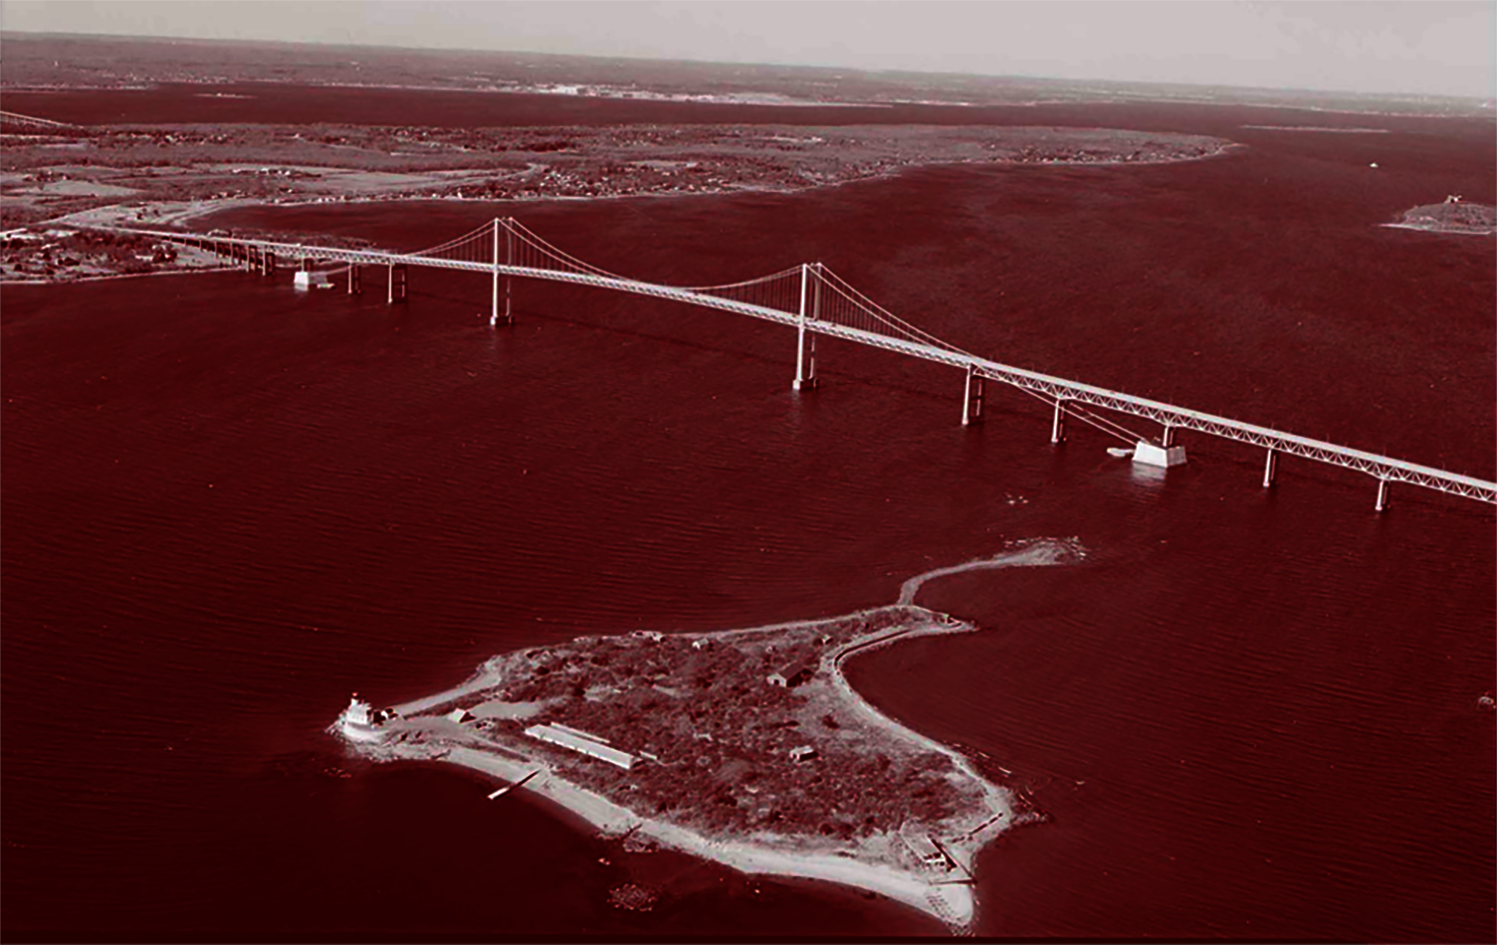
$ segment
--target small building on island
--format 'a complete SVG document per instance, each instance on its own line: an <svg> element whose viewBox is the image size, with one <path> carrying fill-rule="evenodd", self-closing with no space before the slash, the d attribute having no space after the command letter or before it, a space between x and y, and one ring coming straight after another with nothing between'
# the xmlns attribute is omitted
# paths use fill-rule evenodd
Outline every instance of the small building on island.
<svg viewBox="0 0 1500 946"><path fill-rule="evenodd" d="M812 760L818 758L818 752L812 745L803 745L791 749L789 753L791 760L795 763Z"/></svg>
<svg viewBox="0 0 1500 946"><path fill-rule="evenodd" d="M766 677L768 684L786 688L793 688L811 679L814 672L812 667L804 661L791 663Z"/></svg>
<svg viewBox="0 0 1500 946"><path fill-rule="evenodd" d="M602 738L559 724L539 724L527 728L523 732L529 737L574 751L628 770L638 760L635 756L610 746Z"/></svg>

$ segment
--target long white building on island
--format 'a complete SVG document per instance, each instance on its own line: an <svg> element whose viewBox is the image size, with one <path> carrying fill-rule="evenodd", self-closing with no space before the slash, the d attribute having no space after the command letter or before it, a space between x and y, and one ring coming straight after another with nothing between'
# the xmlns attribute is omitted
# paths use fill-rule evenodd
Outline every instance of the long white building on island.
<svg viewBox="0 0 1500 946"><path fill-rule="evenodd" d="M628 770L637 761L637 757L599 741L597 737L590 738L579 731L561 725L539 724L526 728L524 732L527 736L575 751Z"/></svg>

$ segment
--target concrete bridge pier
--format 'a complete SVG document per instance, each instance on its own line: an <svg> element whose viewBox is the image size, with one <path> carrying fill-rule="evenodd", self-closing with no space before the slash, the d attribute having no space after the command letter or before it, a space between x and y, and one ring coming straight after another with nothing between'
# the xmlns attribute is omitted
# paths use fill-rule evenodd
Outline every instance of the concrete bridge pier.
<svg viewBox="0 0 1500 946"><path fill-rule="evenodd" d="M966 426L980 423L983 418L984 388L985 377L976 374L971 364L966 370L965 395L964 408L961 422Z"/></svg>
<svg viewBox="0 0 1500 946"><path fill-rule="evenodd" d="M795 391L817 387L816 366L816 335L807 332L810 271L816 268L821 276L821 263L802 265L802 278L799 305L797 368L792 386ZM819 315L821 296L821 280L812 279L811 320L816 321Z"/></svg>
<svg viewBox="0 0 1500 946"><path fill-rule="evenodd" d="M1268 449L1266 457L1263 479L1263 488L1269 488L1274 484L1277 467L1277 452L1273 449Z"/></svg>
<svg viewBox="0 0 1500 946"><path fill-rule="evenodd" d="M262 251L260 262L260 272L263 277L274 275L276 267L277 258L275 253L269 250Z"/></svg>
<svg viewBox="0 0 1500 946"><path fill-rule="evenodd" d="M1383 478L1378 480L1378 485L1375 509L1377 513L1384 512L1389 503L1389 481Z"/></svg>
<svg viewBox="0 0 1500 946"><path fill-rule="evenodd" d="M1051 444L1061 444L1066 438L1066 416L1064 406L1066 402L1062 399L1057 399L1055 403L1051 434Z"/></svg>
<svg viewBox="0 0 1500 946"><path fill-rule="evenodd" d="M407 302L408 288L408 281L407 266L403 264L388 264L388 304L403 303Z"/></svg>
<svg viewBox="0 0 1500 946"><path fill-rule="evenodd" d="M1133 456L1133 462L1164 468L1175 467L1186 463L1185 448L1173 445L1173 427L1165 424L1160 445L1149 441L1143 440L1137 442Z"/></svg>
<svg viewBox="0 0 1500 946"><path fill-rule="evenodd" d="M816 335L807 333L805 325L799 325L798 336L797 370L792 385L793 390L798 391L817 387L816 366Z"/></svg>
<svg viewBox="0 0 1500 946"><path fill-rule="evenodd" d="M503 307L501 289L502 277L500 271L500 238L501 230L505 230L505 266L514 265L514 233L497 217L494 222L492 246L492 308L490 326L494 327L500 324L511 325L513 321L511 299L511 277L507 276L503 277Z"/></svg>
<svg viewBox="0 0 1500 946"><path fill-rule="evenodd" d="M348 274L347 295L358 295L362 293L361 276L361 271L358 263L351 262L349 267Z"/></svg>

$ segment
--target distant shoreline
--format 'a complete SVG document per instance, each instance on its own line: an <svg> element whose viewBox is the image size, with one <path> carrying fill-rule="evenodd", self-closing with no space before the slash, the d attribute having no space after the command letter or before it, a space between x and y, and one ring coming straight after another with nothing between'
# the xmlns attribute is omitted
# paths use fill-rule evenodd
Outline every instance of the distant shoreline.
<svg viewBox="0 0 1500 946"><path fill-rule="evenodd" d="M713 197L762 194L788 195L863 182L890 180L905 172L921 168L983 166L1078 168L1115 168L1186 163L1223 156L1244 147L1234 141L1204 138L1214 143L1199 153L1136 157L1122 153L1084 160L1067 157L947 157L896 164L874 172L792 184L731 182L695 190L647 190L592 194L533 194L503 196L448 194L351 194L308 196L293 199L270 197L227 197L150 201L132 200L74 211L27 224L18 229L67 228L183 229L185 236L192 233L187 224L208 216L234 210L269 210L380 204L398 205L434 201L480 204L505 204L511 207L572 202ZM98 279L222 270L235 267L207 267L200 269L184 268L143 273L118 273L84 277L2 278L0 285L53 285ZM1077 129L1081 132L1119 132L1118 129ZM480 173L461 169L443 173Z"/></svg>

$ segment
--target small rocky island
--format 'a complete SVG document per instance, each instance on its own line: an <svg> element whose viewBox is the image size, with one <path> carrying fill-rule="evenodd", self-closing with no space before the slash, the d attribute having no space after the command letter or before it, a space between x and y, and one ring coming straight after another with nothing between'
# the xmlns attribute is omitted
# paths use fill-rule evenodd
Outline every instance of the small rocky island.
<svg viewBox="0 0 1500 946"><path fill-rule="evenodd" d="M1459 195L1449 195L1443 203L1419 206L1405 212L1400 221L1391 226L1409 229L1418 229L1433 232L1486 235L1496 234L1496 207L1466 201Z"/></svg>
<svg viewBox="0 0 1500 946"><path fill-rule="evenodd" d="M932 572L906 583L900 603L831 619L694 635L639 631L520 650L491 658L461 687L378 712L356 699L333 728L357 750L377 758L441 760L481 770L507 782L492 798L518 786L552 799L610 835L629 835L716 860L748 873L780 874L829 880L872 890L930 913L957 928L974 919L972 863L980 847L1015 823L1034 819L1008 790L983 778L966 757L883 716L851 690L839 667L850 655L916 636L974 631L974 625L910 604L922 579L963 570L1061 563L1079 554L1065 543L1041 542L985 560Z"/></svg>

